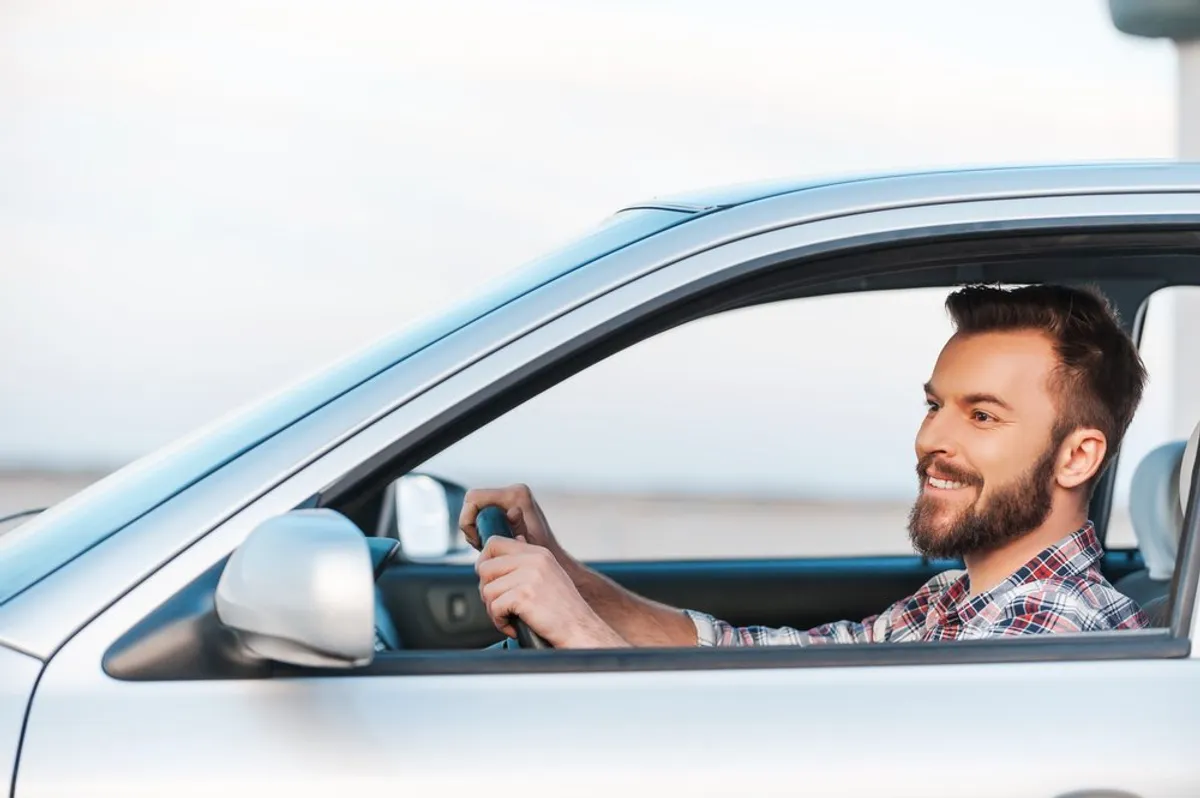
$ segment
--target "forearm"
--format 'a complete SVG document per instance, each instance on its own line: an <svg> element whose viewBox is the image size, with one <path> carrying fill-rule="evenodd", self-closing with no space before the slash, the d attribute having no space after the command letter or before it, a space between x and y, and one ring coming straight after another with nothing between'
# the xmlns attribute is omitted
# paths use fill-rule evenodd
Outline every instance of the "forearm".
<svg viewBox="0 0 1200 798"><path fill-rule="evenodd" d="M697 642L695 626L689 617L681 610L641 597L580 563L564 552L558 551L556 557L575 585L580 594L603 621L614 629L625 640L633 646L695 646Z"/></svg>

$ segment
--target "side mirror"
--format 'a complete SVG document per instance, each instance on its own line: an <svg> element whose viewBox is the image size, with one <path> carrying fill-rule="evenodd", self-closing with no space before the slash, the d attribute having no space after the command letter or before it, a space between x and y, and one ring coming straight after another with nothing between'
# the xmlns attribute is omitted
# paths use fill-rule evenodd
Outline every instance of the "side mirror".
<svg viewBox="0 0 1200 798"><path fill-rule="evenodd" d="M464 487L430 475L416 473L402 476L387 487L376 535L399 540L402 557L411 561L438 560L473 551L458 526L466 491Z"/></svg>
<svg viewBox="0 0 1200 798"><path fill-rule="evenodd" d="M216 614L221 623L235 632L240 645L250 657L312 667L354 667L368 664L374 656L375 604L372 562L364 536L350 520L329 509L294 510L261 523L231 555L219 580L215 594Z"/></svg>

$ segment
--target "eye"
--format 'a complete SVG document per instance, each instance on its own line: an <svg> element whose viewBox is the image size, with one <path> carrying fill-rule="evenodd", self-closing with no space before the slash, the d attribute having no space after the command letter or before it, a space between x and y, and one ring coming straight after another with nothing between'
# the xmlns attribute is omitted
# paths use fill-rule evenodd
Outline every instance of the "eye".
<svg viewBox="0 0 1200 798"><path fill-rule="evenodd" d="M939 409L938 403L934 400L930 399L926 399L926 405L927 413L932 413Z"/></svg>
<svg viewBox="0 0 1200 798"><path fill-rule="evenodd" d="M979 423L986 423L995 419L984 411L978 410L972 411L972 418Z"/></svg>

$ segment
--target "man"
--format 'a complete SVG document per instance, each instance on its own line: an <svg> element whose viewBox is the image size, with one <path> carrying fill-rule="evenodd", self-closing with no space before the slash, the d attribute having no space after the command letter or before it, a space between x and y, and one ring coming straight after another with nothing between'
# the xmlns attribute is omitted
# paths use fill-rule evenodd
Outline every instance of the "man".
<svg viewBox="0 0 1200 798"><path fill-rule="evenodd" d="M516 615L555 647L754 645L967 639L1028 634L1140 628L1148 622L1136 604L1113 588L1098 571L1102 548L1086 513L1094 486L1112 459L1140 401L1146 375L1138 351L1104 298L1090 291L1037 284L1010 290L978 285L950 294L945 305L957 329L940 353L925 390L927 409L915 442L920 491L910 513L909 534L916 550L931 557L962 557L967 569L939 574L911 596L860 622L842 621L807 630L735 627L701 612L671 608L636 595L582 565L561 548L534 497L525 486L468 492L460 524L470 541L479 546L474 521L479 509L495 503L506 511L518 539L491 539L477 561L481 595L497 628L514 637L510 619Z"/></svg>

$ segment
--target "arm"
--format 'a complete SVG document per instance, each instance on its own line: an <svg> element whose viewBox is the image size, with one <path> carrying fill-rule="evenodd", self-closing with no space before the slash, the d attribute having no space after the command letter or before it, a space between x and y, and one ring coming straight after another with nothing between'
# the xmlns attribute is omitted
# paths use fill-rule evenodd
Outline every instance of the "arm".
<svg viewBox="0 0 1200 798"><path fill-rule="evenodd" d="M544 514L527 486L515 485L501 489L477 489L467 492L459 525L471 545L478 549L480 545L475 519L480 509L492 504L504 509L516 537L523 541L546 549L570 579L579 594L601 620L632 646L693 646L697 644L696 626L685 612L641 597L578 562L557 541Z"/></svg>
<svg viewBox="0 0 1200 798"><path fill-rule="evenodd" d="M558 568L550 569L536 557L527 561L543 572L534 582L550 582L546 575L553 570L564 574L595 618L589 620L583 612L560 621L589 629L582 645L697 646L807 645L817 643L870 642L887 637L887 613L858 622L844 621L804 631L787 628L746 627L741 629L702 613L678 609L641 597L575 560L556 540L544 515L527 486L517 485L502 489L472 490L466 495L460 525L469 542L480 548L475 519L481 508L494 505L504 509L518 541L515 546L493 540L481 559L485 561L505 551L515 552L530 544L541 549L542 559L556 563ZM566 641L568 633L551 625L537 630L535 620L547 612L527 596L521 605L526 611L516 613L548 639L560 634ZM504 613L518 608L507 599L499 605L505 612L492 611L498 626L511 635L513 630L504 628ZM480 576L485 583L500 573L516 567L509 563L488 567ZM484 585L484 599L491 609L495 590ZM614 632L621 642L611 639ZM569 601L563 596L554 601Z"/></svg>
<svg viewBox="0 0 1200 798"><path fill-rule="evenodd" d="M560 548L554 552L556 558L579 592L597 615L633 646L693 646L697 644L697 629L690 617L683 611L640 596L580 563Z"/></svg>
<svg viewBox="0 0 1200 798"><path fill-rule="evenodd" d="M867 643L885 639L886 627L886 614L869 617L861 622L841 621L827 624L805 631L787 627L767 627L759 626L737 627L708 615L689 611L689 616L697 630L700 646L804 646L833 643Z"/></svg>
<svg viewBox="0 0 1200 798"><path fill-rule="evenodd" d="M803 631L787 627L736 627L704 613L680 610L639 596L574 560L563 550L554 555L581 595L600 618L630 644L636 646L760 646L784 645L799 646L829 643L867 643L884 638L886 624L878 621L887 614L868 617L861 622L841 621Z"/></svg>

